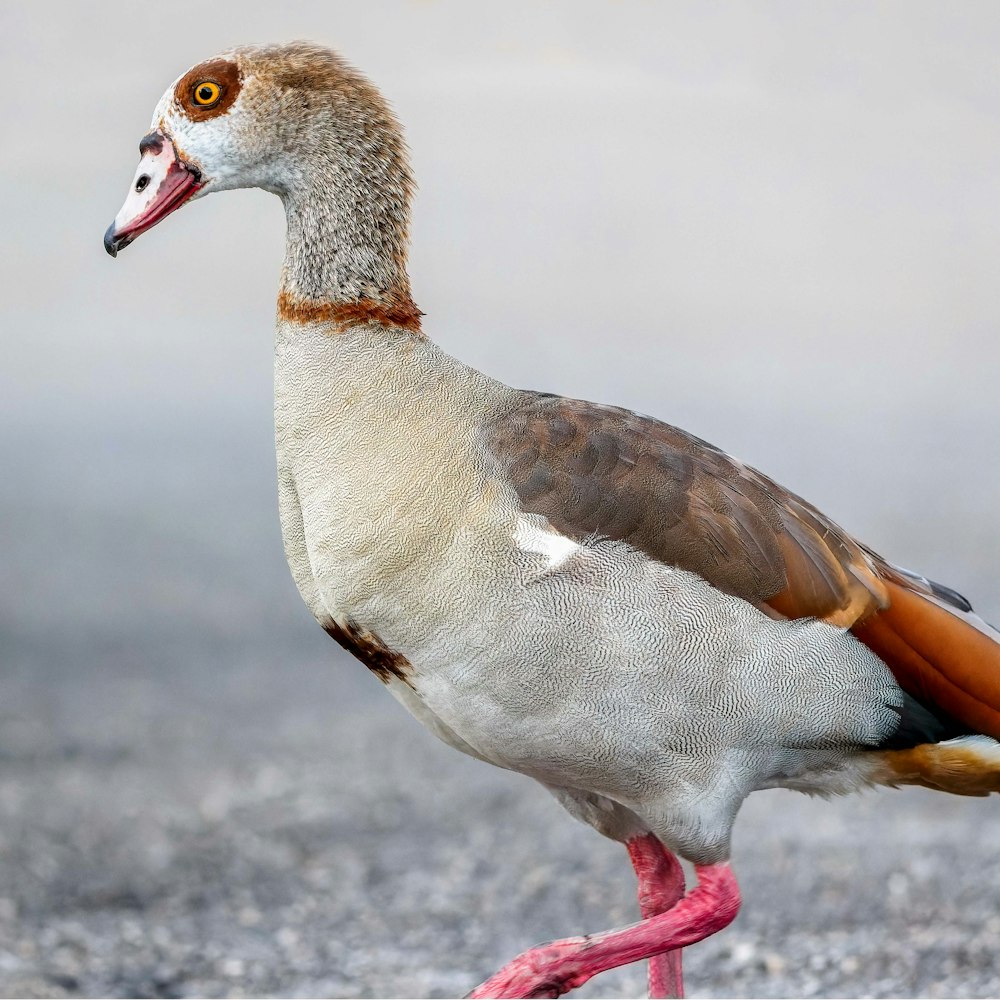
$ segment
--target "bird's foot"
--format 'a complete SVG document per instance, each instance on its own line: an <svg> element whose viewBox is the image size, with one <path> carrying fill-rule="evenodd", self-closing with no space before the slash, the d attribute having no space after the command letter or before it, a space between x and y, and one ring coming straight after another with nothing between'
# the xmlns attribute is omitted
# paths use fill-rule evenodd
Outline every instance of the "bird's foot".
<svg viewBox="0 0 1000 1000"><path fill-rule="evenodd" d="M667 911L647 918L637 924L589 936L564 939L534 948L521 954L470 994L470 998L511 998L558 997L581 985L600 972L686 947L720 930L733 920L739 908L740 898L737 883L727 862L711 865L695 865L700 882L692 891ZM675 983L667 968L662 982L653 984L655 988L681 990L679 961Z"/></svg>
<svg viewBox="0 0 1000 1000"><path fill-rule="evenodd" d="M586 982L601 969L587 967L586 952L589 939L584 936L547 943L528 950L518 956L469 994L471 1000L482 998L552 998L561 996Z"/></svg>

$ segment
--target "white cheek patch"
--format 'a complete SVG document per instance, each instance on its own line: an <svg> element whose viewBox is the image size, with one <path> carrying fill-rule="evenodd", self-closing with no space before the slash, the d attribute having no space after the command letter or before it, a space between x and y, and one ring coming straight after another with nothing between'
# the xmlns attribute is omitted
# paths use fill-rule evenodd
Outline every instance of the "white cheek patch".
<svg viewBox="0 0 1000 1000"><path fill-rule="evenodd" d="M149 150L142 155L126 199L114 221L115 229L121 231L149 212L168 176L171 167L177 163L173 148L169 141L163 141L158 151Z"/></svg>
<svg viewBox="0 0 1000 1000"><path fill-rule="evenodd" d="M546 570L555 570L583 547L571 539L537 523L525 516L520 516L517 520L513 536L515 543L521 550L542 556L547 560Z"/></svg>
<svg viewBox="0 0 1000 1000"><path fill-rule="evenodd" d="M214 191L257 186L266 187L267 175L255 172L248 160L248 149L252 154L253 132L252 123L241 106L242 94L226 113L214 118L193 122L177 109L172 98L164 97L163 110L154 117L154 128L169 135L178 153L185 161L197 166L201 172L204 185Z"/></svg>

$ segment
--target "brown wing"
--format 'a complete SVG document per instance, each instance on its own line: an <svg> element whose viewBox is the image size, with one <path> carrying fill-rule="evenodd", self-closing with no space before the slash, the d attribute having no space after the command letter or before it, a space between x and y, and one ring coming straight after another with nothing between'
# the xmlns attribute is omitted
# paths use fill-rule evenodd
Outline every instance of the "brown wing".
<svg viewBox="0 0 1000 1000"><path fill-rule="evenodd" d="M625 541L659 561L694 572L722 590L742 598L775 617L816 617L851 630L890 666L904 690L982 732L1000 737L1000 636L972 614L967 602L951 591L888 564L805 501L711 445L676 428L627 410L525 391L513 408L488 429L488 444L507 471L526 511L545 516L557 530L577 539L598 536Z"/></svg>
<svg viewBox="0 0 1000 1000"><path fill-rule="evenodd" d="M526 510L546 516L556 529L577 539L594 535L626 541L654 559L698 573L718 588L787 617L817 616L839 625L850 625L888 602L872 556L831 521L795 495L711 445L676 428L626 410L564 398L524 393L521 404L491 430L491 447L503 461Z"/></svg>

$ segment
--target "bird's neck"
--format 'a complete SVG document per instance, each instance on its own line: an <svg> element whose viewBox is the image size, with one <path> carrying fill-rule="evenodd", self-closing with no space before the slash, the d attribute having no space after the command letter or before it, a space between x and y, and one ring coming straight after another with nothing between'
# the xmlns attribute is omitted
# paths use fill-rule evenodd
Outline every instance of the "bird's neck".
<svg viewBox="0 0 1000 1000"><path fill-rule="evenodd" d="M420 314L412 300L407 269L409 202L412 184L400 135L363 125L347 132L350 122L336 129L318 130L309 137L308 155L303 157L294 177L279 191L285 206L287 222L286 250L278 301L279 318L294 322L329 322L343 328L373 321L418 331Z"/></svg>

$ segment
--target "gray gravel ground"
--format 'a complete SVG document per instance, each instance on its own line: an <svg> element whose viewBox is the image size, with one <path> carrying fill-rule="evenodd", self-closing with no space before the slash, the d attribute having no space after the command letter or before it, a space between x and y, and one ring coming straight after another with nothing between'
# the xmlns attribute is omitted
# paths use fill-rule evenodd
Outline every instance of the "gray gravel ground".
<svg viewBox="0 0 1000 1000"><path fill-rule="evenodd" d="M72 438L37 460L22 456L22 469L40 490L30 507L0 486L7 531L3 635L4 700L0 720L0 993L5 996L461 996L503 961L531 943L629 921L636 916L633 881L623 850L574 822L534 783L463 758L424 734L364 670L341 654L302 610L283 566L270 504L266 439L244 454L237 438L186 455L181 431L175 443L112 435L105 447ZM910 791L874 793L828 804L781 791L752 797L738 823L735 862L745 893L745 908L732 928L688 952L688 984L694 996L993 996L1000 995L998 803ZM56 617L14 580L29 581L42 526L63 531L64 604ZM86 487L61 495L42 463L64 475L86 460L86 481L121 494L109 507L91 503ZM602 976L579 992L591 996L639 996L644 972L638 967ZM231 456L225 469L212 463L212 450Z"/></svg>
<svg viewBox="0 0 1000 1000"><path fill-rule="evenodd" d="M574 822L532 782L463 758L426 735L306 614L283 562L276 512L271 419L271 320L285 224L277 201L258 192L230 193L186 208L111 263L99 239L123 199L154 101L183 68L236 43L306 37L334 45L378 83L405 122L419 185L411 262L416 298L443 347L510 383L627 405L674 421L776 476L881 551L967 593L989 620L998 620L1000 177L1000 5L983 2L769 3L399 0L226 3L0 3L0 72L4 101L0 183L0 996L460 996L528 944L634 920L634 881L623 850ZM688 953L687 982L692 996L1000 996L1000 801L964 800L911 790L820 803L780 791L751 797L737 825L734 862L746 899L735 925ZM640 996L645 974L637 967L599 977L580 995Z"/></svg>

